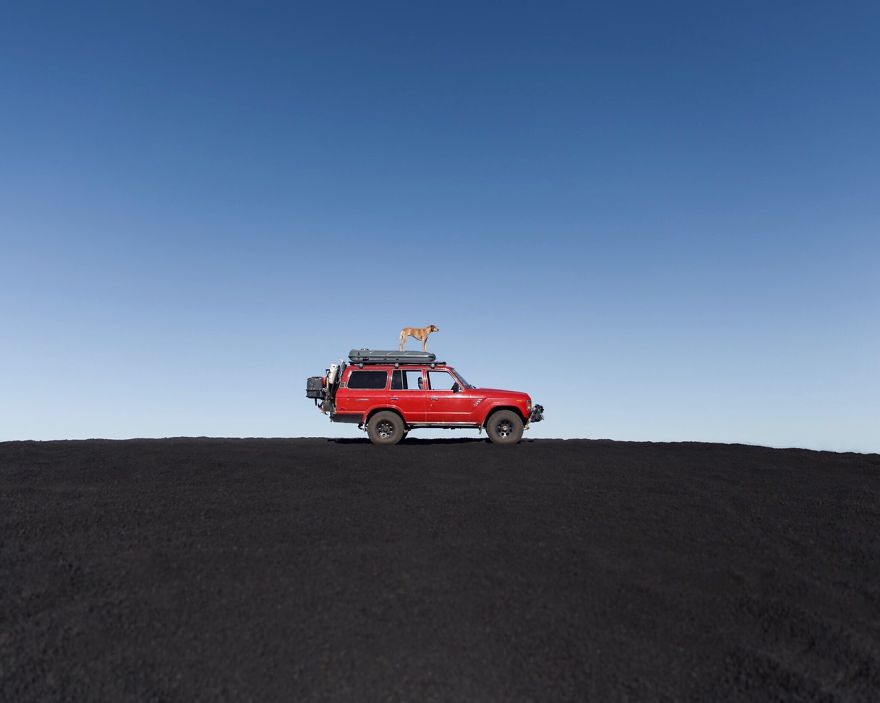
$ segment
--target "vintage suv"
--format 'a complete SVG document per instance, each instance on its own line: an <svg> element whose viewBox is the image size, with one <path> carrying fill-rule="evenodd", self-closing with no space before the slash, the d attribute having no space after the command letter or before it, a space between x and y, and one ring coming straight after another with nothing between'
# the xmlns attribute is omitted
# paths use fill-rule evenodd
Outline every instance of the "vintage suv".
<svg viewBox="0 0 880 703"><path fill-rule="evenodd" d="M331 365L324 376L309 377L306 393L332 421L353 423L366 430L371 441L376 444L393 445L405 438L410 430L418 428L485 428L492 442L500 444L516 444L529 424L543 420L543 406L533 405L528 393L475 387L470 384L452 367L426 352L407 352L360 349L349 353L350 364Z"/></svg>

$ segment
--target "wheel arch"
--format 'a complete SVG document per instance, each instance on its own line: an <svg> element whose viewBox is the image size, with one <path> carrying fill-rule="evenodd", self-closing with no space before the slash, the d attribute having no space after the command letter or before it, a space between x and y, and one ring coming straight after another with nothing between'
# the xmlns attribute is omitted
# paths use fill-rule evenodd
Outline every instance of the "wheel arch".
<svg viewBox="0 0 880 703"><path fill-rule="evenodd" d="M513 411L526 425L527 420L516 406L511 405L499 404L500 405L495 405L489 408L481 424L482 427L486 427L492 415L497 412L503 410Z"/></svg>
<svg viewBox="0 0 880 703"><path fill-rule="evenodd" d="M405 432L409 426L403 414L399 409L392 406L382 406L371 409L366 415L363 422L364 425L368 424L371 418L380 412L392 412L399 416L404 425Z"/></svg>

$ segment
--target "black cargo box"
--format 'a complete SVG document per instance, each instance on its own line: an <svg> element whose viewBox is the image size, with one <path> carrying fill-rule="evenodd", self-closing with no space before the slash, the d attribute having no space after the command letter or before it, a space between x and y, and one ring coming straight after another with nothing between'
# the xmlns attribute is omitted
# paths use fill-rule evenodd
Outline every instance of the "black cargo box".
<svg viewBox="0 0 880 703"><path fill-rule="evenodd" d="M325 391L323 387L323 376L316 376L307 378L306 397L320 399L325 397Z"/></svg>
<svg viewBox="0 0 880 703"><path fill-rule="evenodd" d="M414 364L435 363L436 355L430 352L386 350L354 349L349 352L349 358L352 363L361 364Z"/></svg>

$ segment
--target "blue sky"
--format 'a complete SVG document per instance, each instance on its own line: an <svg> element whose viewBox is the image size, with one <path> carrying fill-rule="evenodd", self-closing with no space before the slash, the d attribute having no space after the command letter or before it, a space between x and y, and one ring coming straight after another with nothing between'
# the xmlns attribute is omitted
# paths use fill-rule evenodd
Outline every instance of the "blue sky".
<svg viewBox="0 0 880 703"><path fill-rule="evenodd" d="M547 420L529 430L531 437L605 437L630 440L703 440L880 452L880 158L880 7L875 3L387 3L316 4L144 3L21 3L0 8L0 440L140 436L357 436L354 427L330 425L304 398L304 380L357 346L394 347L401 326L439 325L430 347L477 384L527 390L547 408Z"/></svg>

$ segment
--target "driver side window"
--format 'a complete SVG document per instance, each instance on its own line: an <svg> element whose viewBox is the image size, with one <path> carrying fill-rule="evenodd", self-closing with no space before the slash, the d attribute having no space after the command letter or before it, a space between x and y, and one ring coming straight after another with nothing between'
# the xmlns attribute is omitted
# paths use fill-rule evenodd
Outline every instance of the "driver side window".
<svg viewBox="0 0 880 703"><path fill-rule="evenodd" d="M448 371L428 371L429 383L430 390L444 390L446 391L453 390L457 382L453 376Z"/></svg>

